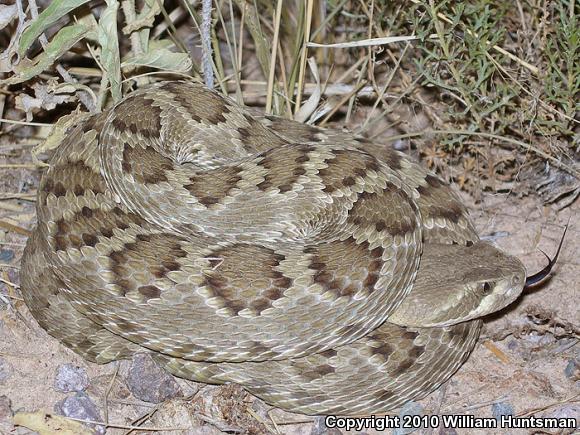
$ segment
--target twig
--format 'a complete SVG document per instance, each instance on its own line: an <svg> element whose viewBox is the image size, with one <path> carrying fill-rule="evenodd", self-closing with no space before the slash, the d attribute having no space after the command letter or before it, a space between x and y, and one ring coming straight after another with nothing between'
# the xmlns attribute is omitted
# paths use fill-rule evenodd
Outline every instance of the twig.
<svg viewBox="0 0 580 435"><path fill-rule="evenodd" d="M4 195L0 195L0 200L15 199L21 199L35 201L36 197L36 194L20 193L8 193Z"/></svg>
<svg viewBox="0 0 580 435"><path fill-rule="evenodd" d="M0 220L0 228L2 228L8 231L12 232L29 237L32 233L32 232L26 229L10 223L3 220Z"/></svg>
<svg viewBox="0 0 580 435"><path fill-rule="evenodd" d="M112 377L104 396L104 411L105 421L108 425L109 422L108 407L109 396L110 394L115 381L116 381L117 376L119 369L119 365L116 361L115 370Z"/></svg>
<svg viewBox="0 0 580 435"><path fill-rule="evenodd" d="M36 168L41 167L41 165L35 164L0 164L0 168L5 169L17 169L21 168L32 169Z"/></svg>
<svg viewBox="0 0 580 435"><path fill-rule="evenodd" d="M130 430L149 431L153 431L157 432L164 431L186 431L190 428L176 427L169 427L165 428L161 427L146 427L127 425L111 423L106 423L93 420L82 419L70 417L62 417L64 418L75 421L87 424L102 426L109 428L114 428Z"/></svg>
<svg viewBox="0 0 580 435"><path fill-rule="evenodd" d="M517 417L522 417L529 416L529 415L537 413L537 412L546 410L565 403L570 403L579 402L580 397L580 393L575 395L561 401L554 402L550 404L537 408L535 408L531 410L523 412L517 415Z"/></svg>
<svg viewBox="0 0 580 435"><path fill-rule="evenodd" d="M204 80L205 84L209 89L213 89L214 85L213 69L211 60L212 56L212 51L210 31L211 27L211 22L212 0L203 0L202 5L202 19L200 32L202 41L202 64Z"/></svg>
<svg viewBox="0 0 580 435"><path fill-rule="evenodd" d="M1 282L11 287L16 288L20 288L20 286L16 284L11 281L5 279L1 277L0 278L0 282ZM24 301L24 299L16 296L11 295L7 295L8 298L19 301Z"/></svg>

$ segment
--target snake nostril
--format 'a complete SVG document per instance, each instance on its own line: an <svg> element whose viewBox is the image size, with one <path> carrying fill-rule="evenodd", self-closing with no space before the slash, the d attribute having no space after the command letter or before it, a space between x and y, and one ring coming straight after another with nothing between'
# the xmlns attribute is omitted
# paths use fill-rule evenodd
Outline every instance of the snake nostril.
<svg viewBox="0 0 580 435"><path fill-rule="evenodd" d="M484 295L485 294L487 294L491 292L491 286L489 282L484 282L482 287Z"/></svg>

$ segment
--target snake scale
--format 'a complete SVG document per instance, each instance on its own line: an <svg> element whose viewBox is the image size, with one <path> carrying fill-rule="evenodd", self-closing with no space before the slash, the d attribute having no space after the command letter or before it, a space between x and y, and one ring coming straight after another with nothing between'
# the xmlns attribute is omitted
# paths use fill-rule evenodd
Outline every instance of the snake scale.
<svg viewBox="0 0 580 435"><path fill-rule="evenodd" d="M444 182L399 152L350 133L322 129L271 116L258 116L197 83L161 82L133 92L107 111L89 117L70 129L52 157L40 183L37 205L38 223L26 246L21 270L22 294L34 317L47 332L87 359L101 364L147 351L172 374L210 384L236 383L276 407L307 414L365 414L382 412L430 393L448 379L468 357L480 335L481 317L514 301L524 287L525 271L520 261L479 240L463 204Z"/></svg>

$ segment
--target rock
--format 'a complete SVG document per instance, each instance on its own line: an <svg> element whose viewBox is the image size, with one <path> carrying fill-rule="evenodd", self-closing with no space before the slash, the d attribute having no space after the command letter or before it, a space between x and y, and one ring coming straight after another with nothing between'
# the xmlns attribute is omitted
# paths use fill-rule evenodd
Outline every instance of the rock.
<svg viewBox="0 0 580 435"><path fill-rule="evenodd" d="M579 433L577 429L580 429L580 404L567 404L551 410L545 413L542 417L554 418L561 419L567 419L571 418L576 420L576 428L569 429L565 429L558 433L565 435L575 433Z"/></svg>
<svg viewBox="0 0 580 435"><path fill-rule="evenodd" d="M83 391L89 386L89 378L85 369L69 363L65 364L62 364L58 366L54 384L54 388L58 391L66 393Z"/></svg>
<svg viewBox="0 0 580 435"><path fill-rule="evenodd" d="M398 415L402 423L405 416L422 416L424 413L423 407L419 403L412 401L405 403L400 410ZM419 428L414 427L412 428L401 428L394 429L393 435L404 435L409 434L413 432Z"/></svg>
<svg viewBox="0 0 580 435"><path fill-rule="evenodd" d="M567 365L564 370L564 373L567 378L574 380L580 380L580 362L574 359L570 359Z"/></svg>
<svg viewBox="0 0 580 435"><path fill-rule="evenodd" d="M494 403L491 408L492 412L492 416L497 420L500 420L502 416L514 416L515 412L513 407L510 403L506 402L500 402L498 403Z"/></svg>
<svg viewBox="0 0 580 435"><path fill-rule="evenodd" d="M2 358L0 358L0 384L3 384L12 374L13 369L11 365L5 360Z"/></svg>
<svg viewBox="0 0 580 435"><path fill-rule="evenodd" d="M14 253L12 250L8 249L0 249L0 262L5 263L7 263L14 259Z"/></svg>
<svg viewBox="0 0 580 435"><path fill-rule="evenodd" d="M567 404L554 409L544 415L544 417L563 419L566 418L574 418L580 423L580 405L574 404Z"/></svg>
<svg viewBox="0 0 580 435"><path fill-rule="evenodd" d="M315 418L314 424L310 433L310 435L342 435L342 433L339 429L335 428L328 428L325 423L325 416L319 416Z"/></svg>
<svg viewBox="0 0 580 435"><path fill-rule="evenodd" d="M13 413L11 407L11 402L10 400L7 396L4 395L0 396L0 421L10 419L13 415Z"/></svg>
<svg viewBox="0 0 580 435"><path fill-rule="evenodd" d="M68 417L93 421L102 421L100 414L96 405L86 393L82 392L78 392L73 395L65 398L55 404L54 409L56 413ZM99 435L105 434L106 430L104 426L100 425L88 424L87 422L87 426L94 428Z"/></svg>
<svg viewBox="0 0 580 435"><path fill-rule="evenodd" d="M182 396L182 392L179 386L173 377L157 365L149 355L141 353L134 356L127 375L127 384L129 389L135 397L146 402L155 403L160 403L172 398Z"/></svg>

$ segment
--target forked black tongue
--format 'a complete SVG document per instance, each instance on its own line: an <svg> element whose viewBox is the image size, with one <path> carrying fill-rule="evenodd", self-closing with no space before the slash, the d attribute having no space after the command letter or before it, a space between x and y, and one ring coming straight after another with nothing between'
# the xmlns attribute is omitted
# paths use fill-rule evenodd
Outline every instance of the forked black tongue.
<svg viewBox="0 0 580 435"><path fill-rule="evenodd" d="M526 278L524 289L525 288L531 287L545 279L550 273L558 258L568 227L569 222L566 225L560 242L556 254L552 260L545 252L540 250L546 257L549 261L547 266L540 271Z"/></svg>

